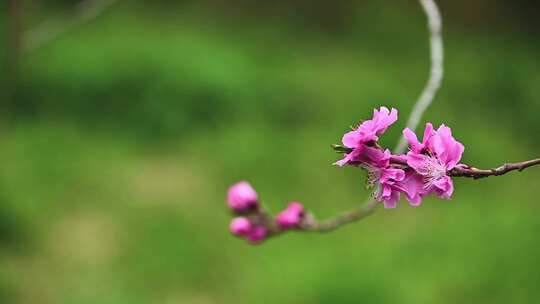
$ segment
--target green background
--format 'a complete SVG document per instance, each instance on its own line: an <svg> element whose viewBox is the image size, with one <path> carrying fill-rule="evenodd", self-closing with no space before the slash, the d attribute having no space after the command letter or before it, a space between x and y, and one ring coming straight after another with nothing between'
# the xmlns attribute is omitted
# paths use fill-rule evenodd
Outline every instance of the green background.
<svg viewBox="0 0 540 304"><path fill-rule="evenodd" d="M399 108L400 120L382 137L382 145L393 147L427 78L429 53L424 14L415 1L219 1L120 1L91 22L69 28L65 34L38 49L20 55L18 64L4 60L3 92L0 125L0 303L198 303L532 303L540 297L539 194L540 168L483 180L455 179L456 191L451 202L428 198L421 207L410 207L404 200L396 210L379 209L373 216L326 235L291 233L254 247L229 235L228 226L231 216L225 205L225 190L237 180L249 179L270 211L277 212L292 200L299 200L321 219L356 207L368 197L363 171L353 168L338 168L331 165L338 157L328 145L338 142L349 125L370 117L373 108L383 105ZM422 120L448 124L466 148L463 162L483 168L540 156L539 41L533 3L508 4L503 1L443 1L446 66L444 86ZM22 29L37 27L43 19L68 10L75 1L26 1ZM2 31L2 56L9 59L8 31ZM8 6L2 5L1 22L8 29Z"/></svg>

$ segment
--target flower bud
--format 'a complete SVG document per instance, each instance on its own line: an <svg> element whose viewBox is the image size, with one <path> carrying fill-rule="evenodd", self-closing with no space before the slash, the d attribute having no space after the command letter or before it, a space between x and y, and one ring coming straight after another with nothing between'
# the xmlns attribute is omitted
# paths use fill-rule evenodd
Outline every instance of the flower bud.
<svg viewBox="0 0 540 304"><path fill-rule="evenodd" d="M237 212L245 212L257 206L258 202L258 198L257 194L250 184L246 181L242 181L235 184L229 188L227 198L228 206L232 209Z"/></svg>
<svg viewBox="0 0 540 304"><path fill-rule="evenodd" d="M246 236L247 240L253 244L255 244L259 243L265 239L267 235L267 228L261 225L255 225L257 226L253 226Z"/></svg>
<svg viewBox="0 0 540 304"><path fill-rule="evenodd" d="M240 236L244 236L248 234L251 231L252 227L252 225L248 218L242 217L237 217L232 220L230 224L230 232L235 235Z"/></svg>
<svg viewBox="0 0 540 304"><path fill-rule="evenodd" d="M276 221L279 226L284 229L288 229L298 227L304 215L304 208L301 203L295 202L291 202L286 209L279 213L276 218Z"/></svg>

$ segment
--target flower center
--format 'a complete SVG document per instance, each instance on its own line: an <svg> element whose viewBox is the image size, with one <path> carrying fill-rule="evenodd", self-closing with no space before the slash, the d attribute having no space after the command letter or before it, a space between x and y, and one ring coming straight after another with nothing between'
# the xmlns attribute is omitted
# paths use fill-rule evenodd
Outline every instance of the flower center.
<svg viewBox="0 0 540 304"><path fill-rule="evenodd" d="M381 169L372 165L368 164L363 164L362 167L366 170L367 174L367 176L366 187L369 189L373 188L378 182L380 179L382 171Z"/></svg>
<svg viewBox="0 0 540 304"><path fill-rule="evenodd" d="M430 188L435 182L447 175L447 169L445 164L441 162L438 158L432 156L427 159L426 165L427 175L424 176L424 189Z"/></svg>

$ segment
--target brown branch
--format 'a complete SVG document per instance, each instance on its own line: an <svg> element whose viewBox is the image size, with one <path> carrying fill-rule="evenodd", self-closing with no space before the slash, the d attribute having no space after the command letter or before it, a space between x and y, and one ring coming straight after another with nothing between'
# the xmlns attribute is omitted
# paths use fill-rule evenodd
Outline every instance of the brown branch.
<svg viewBox="0 0 540 304"><path fill-rule="evenodd" d="M540 165L540 158L534 159L520 162L512 163L506 163L496 168L486 169L481 169L466 165L459 165L448 172L448 176L461 177L468 177L476 179L491 176L500 176L512 171L521 171L531 166ZM339 145L334 144L330 146L338 153L349 153L353 151L353 149L349 148ZM407 163L398 158L393 156L390 163L407 166Z"/></svg>
<svg viewBox="0 0 540 304"><path fill-rule="evenodd" d="M509 172L517 170L521 172L523 170L531 166L540 165L540 158L526 161L514 163L506 163L496 168L488 169L480 169L473 167L461 167L459 166L454 168L447 173L451 176L462 177L468 177L476 179L485 177L494 176L498 176L503 175Z"/></svg>

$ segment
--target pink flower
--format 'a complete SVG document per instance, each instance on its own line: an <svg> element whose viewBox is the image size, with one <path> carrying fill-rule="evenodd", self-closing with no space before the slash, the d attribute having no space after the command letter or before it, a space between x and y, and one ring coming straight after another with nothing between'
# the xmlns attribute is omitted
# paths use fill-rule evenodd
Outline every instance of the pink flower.
<svg viewBox="0 0 540 304"><path fill-rule="evenodd" d="M237 217L232 220L230 226L230 230L232 234L239 236L244 236L248 234L252 229L252 225L248 218L242 217Z"/></svg>
<svg viewBox="0 0 540 304"><path fill-rule="evenodd" d="M354 148L352 152L345 154L343 159L337 161L333 164L342 167L346 165L357 165L361 162L359 160L364 152L365 146L359 146L358 148Z"/></svg>
<svg viewBox="0 0 540 304"><path fill-rule="evenodd" d="M377 183L377 190L375 194L375 198L379 201L383 202L385 208L395 208L400 199L400 193L402 190L399 183L405 178L405 172L401 169L389 167L387 168L381 168L373 167L371 173L368 173L368 176L374 176L375 183Z"/></svg>
<svg viewBox="0 0 540 304"><path fill-rule="evenodd" d="M415 136L405 135L411 146L411 151L407 153L407 164L421 177L410 177L408 185L409 187L406 192L418 201L419 197L433 193L444 199L450 198L453 192L453 181L446 173L455 167L461 159L464 150L464 146L452 137L451 129L443 124L436 131L432 131L432 127L429 123L426 127L427 141L425 135L423 143L418 143Z"/></svg>
<svg viewBox="0 0 540 304"><path fill-rule="evenodd" d="M376 187L375 199L383 203L386 208L395 208L400 198L400 194L404 189L401 183L405 178L405 172L403 169L390 166L390 161L392 157L391 152L387 149L384 151L376 147L360 146L345 156L343 160L338 161L336 164L341 165L346 164L355 165L359 165L367 171L367 184L369 188Z"/></svg>
<svg viewBox="0 0 540 304"><path fill-rule="evenodd" d="M304 215L304 208L301 203L295 202L288 203L288 207L277 215L276 220L277 224L282 228L287 229L298 227Z"/></svg>
<svg viewBox="0 0 540 304"><path fill-rule="evenodd" d="M423 149L427 147L429 145L430 141L435 134L434 130L433 129L433 125L430 123L426 123L425 131L424 132L423 141L420 143L418 140L416 135L411 129L407 128L403 130L403 134L408 141L410 145L411 151L415 152L416 153L421 153Z"/></svg>
<svg viewBox="0 0 540 304"><path fill-rule="evenodd" d="M402 190L399 183L405 179L405 171L399 168L390 167L391 152L387 149L383 151L374 147L364 147L364 153L358 159L362 166L367 172L367 181L368 187L376 187L375 199L384 203L385 208L395 208L400 198L400 193Z"/></svg>
<svg viewBox="0 0 540 304"><path fill-rule="evenodd" d="M407 170L405 178L400 182L398 186L400 190L404 193L411 206L419 206L422 201L422 195L426 193L423 192L423 180L422 176L418 174L413 170Z"/></svg>
<svg viewBox="0 0 540 304"><path fill-rule="evenodd" d="M356 129L345 134L342 139L343 145L349 148L357 148L361 146L365 143L378 140L378 136L384 133L389 126L397 120L398 111L393 108L390 110L383 106L378 110L374 108L373 119L362 122Z"/></svg>
<svg viewBox="0 0 540 304"><path fill-rule="evenodd" d="M265 239L267 235L268 232L266 227L261 225L256 225L252 227L252 228L247 234L246 236L247 240L253 244L255 244L259 243Z"/></svg>
<svg viewBox="0 0 540 304"><path fill-rule="evenodd" d="M362 122L355 130L345 133L342 139L343 146L354 149L351 153L345 154L344 158L334 163L339 166L350 165L354 165L358 163L358 160L364 152L364 148L366 143L374 142L378 140L378 136L383 134L390 125L394 123L397 119L398 111L393 108L390 110L383 106L378 110L374 108L373 119Z"/></svg>
<svg viewBox="0 0 540 304"><path fill-rule="evenodd" d="M365 164L381 167L385 167L389 165L391 154L387 149L383 154L379 148L373 147L364 146L360 146L356 148L351 152L345 155L343 159L336 162L335 164L341 166L346 164L351 165L367 165Z"/></svg>
<svg viewBox="0 0 540 304"><path fill-rule="evenodd" d="M245 212L254 208L258 205L258 198L257 194L250 184L246 181L242 181L235 184L229 188L227 198L228 206L232 209L237 212Z"/></svg>

